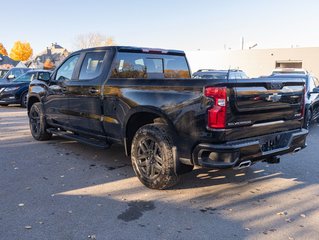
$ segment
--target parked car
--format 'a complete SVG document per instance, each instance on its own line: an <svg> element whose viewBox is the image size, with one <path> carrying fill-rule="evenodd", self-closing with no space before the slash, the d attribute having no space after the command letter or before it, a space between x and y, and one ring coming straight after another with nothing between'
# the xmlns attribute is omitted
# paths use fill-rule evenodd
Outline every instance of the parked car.
<svg viewBox="0 0 319 240"><path fill-rule="evenodd" d="M305 113L304 128L308 129L313 121L315 121L319 122L319 82L318 78L315 77L308 73L304 74L288 73L284 74L280 73L281 74L274 74L270 76L276 78L278 77L282 79L285 78L293 79L291 78L300 79L304 79L304 80L306 84L305 105Z"/></svg>
<svg viewBox="0 0 319 240"><path fill-rule="evenodd" d="M29 88L28 103L28 113L31 133L34 139L41 141L49 139L53 134L106 149L115 143L123 144L126 154L131 156L132 166L138 178L145 186L155 189L164 189L176 184L180 174L192 170L194 165L213 168L245 168L257 161L264 161L278 164L280 155L298 151L306 146L305 142L308 131L302 128L304 101L304 81L293 78L277 79L269 78L242 80L229 79L226 83L223 79L192 79L185 54L181 51L113 46L85 49L73 53L53 72L49 81L37 80L32 81Z"/></svg>
<svg viewBox="0 0 319 240"><path fill-rule="evenodd" d="M0 69L0 79L4 77L9 70L10 69Z"/></svg>
<svg viewBox="0 0 319 240"><path fill-rule="evenodd" d="M272 74L308 74L308 73L305 69L299 68L277 68L272 71Z"/></svg>
<svg viewBox="0 0 319 240"><path fill-rule="evenodd" d="M223 70L205 69L201 69L194 73L193 74L192 78L211 79L225 79L223 80L232 79L248 79L249 77L241 70L233 69L227 70Z"/></svg>
<svg viewBox="0 0 319 240"><path fill-rule="evenodd" d="M50 78L50 71L42 70L31 70L17 78L13 80L9 83L4 84L0 84L0 105L5 106L9 105L10 104L20 104L22 108L23 107L26 107L27 101L27 95L30 82L35 79L42 79L49 80Z"/></svg>
<svg viewBox="0 0 319 240"><path fill-rule="evenodd" d="M27 68L11 68L0 80L0 84L3 83L8 83L14 79L18 77L31 70L33 69Z"/></svg>

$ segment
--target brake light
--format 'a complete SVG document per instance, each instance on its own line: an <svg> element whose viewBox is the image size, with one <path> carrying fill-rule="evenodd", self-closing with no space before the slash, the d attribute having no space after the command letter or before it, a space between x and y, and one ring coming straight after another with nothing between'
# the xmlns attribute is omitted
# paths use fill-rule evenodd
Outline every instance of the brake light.
<svg viewBox="0 0 319 240"><path fill-rule="evenodd" d="M303 95L301 103L301 117L304 118L305 114L305 106L306 98L305 100L306 96L306 86L304 86L303 93Z"/></svg>
<svg viewBox="0 0 319 240"><path fill-rule="evenodd" d="M141 50L143 51L141 52L148 53L152 53L163 54L167 54L168 52L167 50L161 49L157 49L145 48Z"/></svg>
<svg viewBox="0 0 319 240"><path fill-rule="evenodd" d="M206 88L205 89L205 96L214 100L214 105L212 108L208 109L208 127L210 128L214 128L221 129L226 128L227 98L227 88L225 87L208 87Z"/></svg>

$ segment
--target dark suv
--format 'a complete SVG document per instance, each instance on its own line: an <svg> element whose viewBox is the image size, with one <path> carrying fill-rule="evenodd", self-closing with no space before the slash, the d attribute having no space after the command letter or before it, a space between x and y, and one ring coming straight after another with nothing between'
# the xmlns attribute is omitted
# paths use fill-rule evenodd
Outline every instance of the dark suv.
<svg viewBox="0 0 319 240"><path fill-rule="evenodd" d="M11 81L9 82L11 83L0 84L0 105L5 106L9 105L10 104L20 104L22 108L23 107L26 107L27 101L27 97L29 85L32 80L39 79L49 80L50 78L50 71L42 70L31 70L24 74Z"/></svg>
<svg viewBox="0 0 319 240"><path fill-rule="evenodd" d="M3 83L7 83L20 76L33 69L27 68L18 68L14 67L16 68L12 68L8 71L6 73L0 80L0 84Z"/></svg>
<svg viewBox="0 0 319 240"><path fill-rule="evenodd" d="M313 121L315 121L319 122L319 82L318 78L317 78L310 74L306 73L307 74L297 73L299 74L291 73L281 73L279 74L272 74L271 77L284 79L283 78L289 79L293 78L298 79L302 79L304 80L306 84L305 105L305 115L304 128L308 129Z"/></svg>
<svg viewBox="0 0 319 240"><path fill-rule="evenodd" d="M193 78L213 79L225 79L223 80L232 79L248 79L249 77L241 70L233 69L227 70L223 70L205 69L201 69L194 73L193 74Z"/></svg>

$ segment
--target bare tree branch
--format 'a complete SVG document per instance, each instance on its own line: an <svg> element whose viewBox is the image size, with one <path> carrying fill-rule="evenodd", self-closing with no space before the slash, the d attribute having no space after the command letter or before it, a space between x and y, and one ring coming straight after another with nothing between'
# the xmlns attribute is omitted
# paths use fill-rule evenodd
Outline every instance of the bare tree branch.
<svg viewBox="0 0 319 240"><path fill-rule="evenodd" d="M92 33L82 34L77 36L75 42L75 44L76 48L81 49L94 47L105 46L111 46L115 45L115 41L114 41L113 37L106 37L106 36L99 33L94 32Z"/></svg>

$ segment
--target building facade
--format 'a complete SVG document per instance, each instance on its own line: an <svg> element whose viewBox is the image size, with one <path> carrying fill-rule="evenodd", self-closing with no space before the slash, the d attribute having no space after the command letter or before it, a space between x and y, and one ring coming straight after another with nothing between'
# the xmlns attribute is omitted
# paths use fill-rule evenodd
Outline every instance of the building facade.
<svg viewBox="0 0 319 240"><path fill-rule="evenodd" d="M193 73L199 69L240 69L246 72L248 76L252 77L265 76L270 75L273 69L277 67L287 67L302 68L316 76L319 77L319 65L318 61L319 55L319 47L311 47L307 48L292 48L270 49L233 50L213 51L186 51L187 56Z"/></svg>

